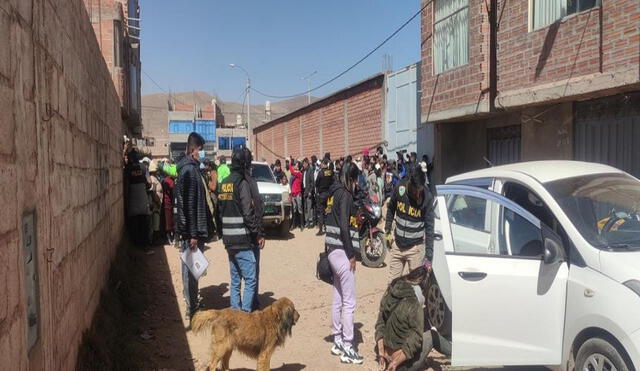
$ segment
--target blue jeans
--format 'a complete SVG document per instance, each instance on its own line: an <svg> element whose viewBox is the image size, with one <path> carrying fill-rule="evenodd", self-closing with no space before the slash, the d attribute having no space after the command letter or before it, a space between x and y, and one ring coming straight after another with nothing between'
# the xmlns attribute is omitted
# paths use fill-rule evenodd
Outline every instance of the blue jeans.
<svg viewBox="0 0 640 371"><path fill-rule="evenodd" d="M231 308L249 312L258 309L257 295L258 289L259 261L259 249L255 248L254 249L236 250L228 250L231 282L230 287L230 296ZM241 298L240 290L242 280L244 280L244 293Z"/></svg>
<svg viewBox="0 0 640 371"><path fill-rule="evenodd" d="M181 260L182 277L183 285L183 293L186 304L188 315L193 316L198 308L198 282L189 270L186 264ZM183 252L189 248L189 240L181 242L181 252ZM198 244L198 248L202 251L202 246L200 242Z"/></svg>

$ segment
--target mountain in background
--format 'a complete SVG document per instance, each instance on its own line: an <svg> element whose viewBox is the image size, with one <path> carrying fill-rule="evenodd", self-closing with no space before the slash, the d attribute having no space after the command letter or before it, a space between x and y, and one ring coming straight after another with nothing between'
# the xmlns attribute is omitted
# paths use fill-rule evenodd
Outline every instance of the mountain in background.
<svg viewBox="0 0 640 371"><path fill-rule="evenodd" d="M160 139L167 136L168 110L168 103L169 95L165 93L142 95L142 110L143 136ZM172 93L172 98L174 103L191 105L195 104L202 106L209 104L215 98L224 116L225 123L230 124L235 123L237 114L243 114L246 109L246 104L235 102L226 102L206 92L198 91L192 92ZM308 101L307 96L301 96L286 100L275 102L271 102L271 118L272 120L294 111L306 105ZM251 105L251 123L253 128L263 124L266 119L264 101L261 105ZM311 97L312 102L316 101L320 98Z"/></svg>

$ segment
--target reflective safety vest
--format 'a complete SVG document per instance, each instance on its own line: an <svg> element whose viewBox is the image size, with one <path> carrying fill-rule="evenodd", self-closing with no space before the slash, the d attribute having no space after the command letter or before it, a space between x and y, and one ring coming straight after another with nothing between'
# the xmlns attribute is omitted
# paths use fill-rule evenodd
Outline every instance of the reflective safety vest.
<svg viewBox="0 0 640 371"><path fill-rule="evenodd" d="M395 236L396 244L401 248L408 248L419 244L424 243L425 233L425 208L412 205L409 199L406 182L403 182L397 187L395 220Z"/></svg>
<svg viewBox="0 0 640 371"><path fill-rule="evenodd" d="M245 226L241 210L239 198L238 186L243 179L241 174L233 172L220 184L218 199L218 206L221 218L223 242L226 247L234 246L235 247L251 247L251 238L249 230Z"/></svg>
<svg viewBox="0 0 640 371"><path fill-rule="evenodd" d="M325 244L327 248L340 249L346 250L343 241L341 240L339 215L338 209L334 209L335 191L327 200L326 213L327 216L326 221L326 226ZM360 249L360 239L358 229L357 220L354 215L349 215L349 233L352 245L354 249ZM348 194L347 190L343 191Z"/></svg>

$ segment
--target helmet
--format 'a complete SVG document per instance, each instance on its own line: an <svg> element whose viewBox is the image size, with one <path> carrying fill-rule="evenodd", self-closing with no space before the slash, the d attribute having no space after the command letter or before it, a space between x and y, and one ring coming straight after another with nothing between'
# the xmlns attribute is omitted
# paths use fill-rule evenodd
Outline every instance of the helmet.
<svg viewBox="0 0 640 371"><path fill-rule="evenodd" d="M253 159L251 151L245 147L237 147L232 151L231 168L234 169L245 169L250 168Z"/></svg>

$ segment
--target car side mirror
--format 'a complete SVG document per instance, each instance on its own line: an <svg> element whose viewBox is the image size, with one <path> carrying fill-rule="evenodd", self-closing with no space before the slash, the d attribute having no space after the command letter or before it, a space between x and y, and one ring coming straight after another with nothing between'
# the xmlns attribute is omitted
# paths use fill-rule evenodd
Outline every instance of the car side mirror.
<svg viewBox="0 0 640 371"><path fill-rule="evenodd" d="M564 261L564 252L561 243L553 238L545 237L544 240L544 245L543 260L545 264L552 264Z"/></svg>

